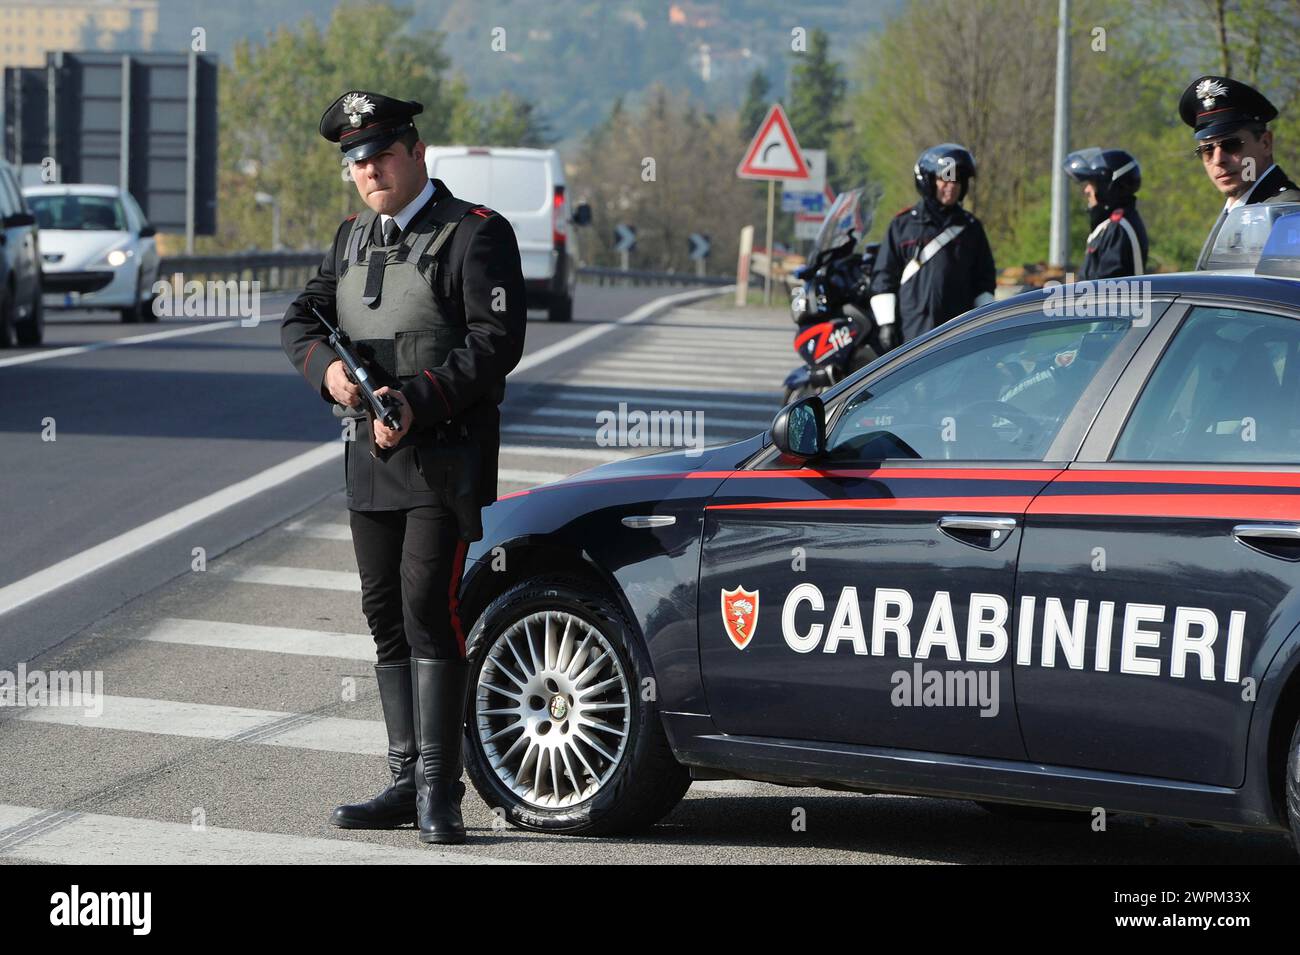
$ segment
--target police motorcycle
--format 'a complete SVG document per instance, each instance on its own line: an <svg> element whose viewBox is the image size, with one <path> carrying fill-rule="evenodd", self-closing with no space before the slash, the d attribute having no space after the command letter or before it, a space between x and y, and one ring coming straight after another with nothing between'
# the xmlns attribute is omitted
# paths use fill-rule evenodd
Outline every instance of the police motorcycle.
<svg viewBox="0 0 1300 955"><path fill-rule="evenodd" d="M797 327L793 347L804 363L789 373L784 382L784 404L819 393L875 359L882 353L869 305L871 272L880 244L868 244L860 255L856 245L871 225L871 214L862 187L841 194L835 199L811 248L807 263L793 272L798 283L791 291L791 316Z"/></svg>

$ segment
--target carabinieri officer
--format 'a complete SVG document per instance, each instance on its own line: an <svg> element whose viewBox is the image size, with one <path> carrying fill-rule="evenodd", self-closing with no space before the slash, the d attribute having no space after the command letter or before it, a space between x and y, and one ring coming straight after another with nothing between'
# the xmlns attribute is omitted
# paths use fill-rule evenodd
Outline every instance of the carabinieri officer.
<svg viewBox="0 0 1300 955"><path fill-rule="evenodd" d="M1259 91L1245 83L1224 76L1206 75L1195 79L1185 90L1179 102L1180 117L1193 131L1198 144L1194 151L1203 163L1207 175L1225 198L1225 203L1204 244L1198 259L1198 268L1203 267L1230 210L1242 204L1289 202L1300 201L1300 189L1274 161L1273 132L1267 126L1278 114L1277 108Z"/></svg>
<svg viewBox="0 0 1300 955"><path fill-rule="evenodd" d="M423 105L364 91L350 91L334 102L321 117L320 134L340 147L367 210L342 222L316 275L284 314L281 343L293 364L336 413L355 424L355 440L345 441L345 472L351 532L361 580L362 607L377 647L376 675L388 738L388 762L393 782L370 801L334 808L330 822L343 828L396 828L416 822L421 843L463 842L461 752L468 667L456 599L467 543L480 537L479 509L495 500L500 413L507 375L522 356L526 326L525 292L516 237L508 221L491 210L455 197L441 181L427 177L423 144L413 122ZM391 392L401 404L401 428L392 430L370 414L310 308L313 304L347 335L381 392Z"/></svg>

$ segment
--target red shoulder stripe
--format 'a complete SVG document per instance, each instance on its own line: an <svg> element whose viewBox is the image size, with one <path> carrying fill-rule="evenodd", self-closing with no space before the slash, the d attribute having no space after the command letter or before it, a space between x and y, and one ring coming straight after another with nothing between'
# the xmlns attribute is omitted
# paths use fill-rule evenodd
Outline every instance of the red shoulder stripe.
<svg viewBox="0 0 1300 955"><path fill-rule="evenodd" d="M1118 209L1111 213L1110 217L1110 221L1114 222L1118 222L1122 219L1124 214L1122 209Z"/></svg>
<svg viewBox="0 0 1300 955"><path fill-rule="evenodd" d="M479 206L469 210L474 214L484 218L490 217L493 213L492 210L482 206Z"/></svg>

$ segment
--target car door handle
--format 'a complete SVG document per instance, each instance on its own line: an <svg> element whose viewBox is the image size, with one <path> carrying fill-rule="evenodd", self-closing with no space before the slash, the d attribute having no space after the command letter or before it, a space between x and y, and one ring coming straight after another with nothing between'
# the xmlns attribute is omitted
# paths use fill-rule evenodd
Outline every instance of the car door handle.
<svg viewBox="0 0 1300 955"><path fill-rule="evenodd" d="M1268 556L1291 561L1300 560L1300 523L1250 523L1235 525L1232 531L1234 537L1243 544Z"/></svg>
<svg viewBox="0 0 1300 955"><path fill-rule="evenodd" d="M937 523L938 529L959 542L986 550L995 550L1009 538L1017 523L1015 518L1004 516L985 516L949 515L939 518Z"/></svg>

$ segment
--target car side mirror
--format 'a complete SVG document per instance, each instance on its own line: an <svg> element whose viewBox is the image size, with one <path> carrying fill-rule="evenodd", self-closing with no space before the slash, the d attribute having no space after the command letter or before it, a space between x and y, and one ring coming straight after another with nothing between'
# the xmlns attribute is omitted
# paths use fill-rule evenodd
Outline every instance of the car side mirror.
<svg viewBox="0 0 1300 955"><path fill-rule="evenodd" d="M775 415L771 429L772 443L785 455L804 461L821 456L826 451L825 410L820 397L815 395L804 398L785 407Z"/></svg>
<svg viewBox="0 0 1300 955"><path fill-rule="evenodd" d="M155 237L157 233L156 228L151 225L145 225L140 229L139 236L141 238Z"/></svg>
<svg viewBox="0 0 1300 955"><path fill-rule="evenodd" d="M590 224L591 220L591 210L588 203L584 202L577 205L572 215L572 222L578 226L585 226Z"/></svg>
<svg viewBox="0 0 1300 955"><path fill-rule="evenodd" d="M4 228L14 228L26 226L31 226L36 224L36 220L33 214L25 212L19 212L4 217L3 222Z"/></svg>

